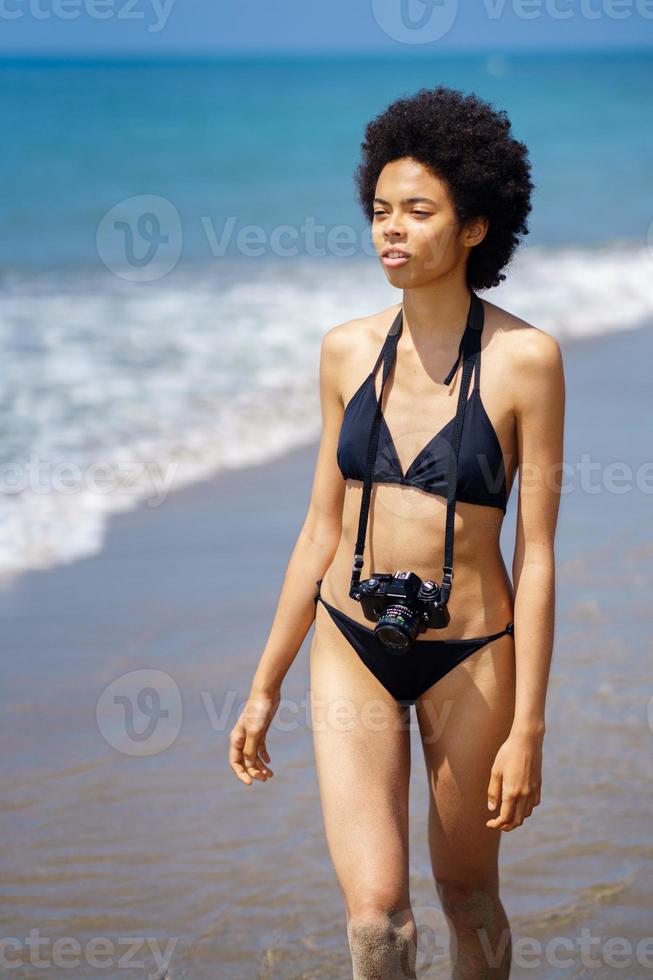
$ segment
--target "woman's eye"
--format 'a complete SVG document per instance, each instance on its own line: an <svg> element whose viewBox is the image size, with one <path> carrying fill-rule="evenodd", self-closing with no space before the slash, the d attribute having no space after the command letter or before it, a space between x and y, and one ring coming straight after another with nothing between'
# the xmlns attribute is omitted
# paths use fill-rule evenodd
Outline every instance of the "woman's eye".
<svg viewBox="0 0 653 980"><path fill-rule="evenodd" d="M412 214L422 217L429 217L431 212L427 212L417 209L413 209ZM387 213L380 211L373 211L373 215L376 217L383 217Z"/></svg>

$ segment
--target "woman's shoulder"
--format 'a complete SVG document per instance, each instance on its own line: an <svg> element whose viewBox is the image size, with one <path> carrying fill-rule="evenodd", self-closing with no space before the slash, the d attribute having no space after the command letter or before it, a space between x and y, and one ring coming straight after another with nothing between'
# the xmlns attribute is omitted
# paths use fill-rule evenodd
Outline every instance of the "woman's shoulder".
<svg viewBox="0 0 653 980"><path fill-rule="evenodd" d="M492 375L497 386L507 394L514 417L537 413L540 408L548 409L554 401L564 404L564 370L561 350L557 339L545 330L485 300L486 308L486 323L489 327L487 344L488 358L483 360L492 364Z"/></svg>
<svg viewBox="0 0 653 980"><path fill-rule="evenodd" d="M365 316L344 321L328 329L323 336L322 343L323 352L329 359L341 363L357 364L374 361L381 349L387 333L401 306L400 302L391 307Z"/></svg>
<svg viewBox="0 0 653 980"><path fill-rule="evenodd" d="M485 310L485 325L488 329L488 345L498 357L512 369L520 372L557 366L561 361L561 350L558 340L549 332L502 308L483 298Z"/></svg>

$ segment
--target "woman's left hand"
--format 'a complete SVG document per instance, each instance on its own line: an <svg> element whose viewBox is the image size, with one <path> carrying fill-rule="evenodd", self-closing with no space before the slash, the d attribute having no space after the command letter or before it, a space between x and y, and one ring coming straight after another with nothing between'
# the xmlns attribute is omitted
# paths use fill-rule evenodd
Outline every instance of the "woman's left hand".
<svg viewBox="0 0 653 980"><path fill-rule="evenodd" d="M511 733L498 751L492 768L488 789L488 809L492 810L500 806L500 814L486 822L486 826L508 831L520 826L540 802L542 755L542 735Z"/></svg>

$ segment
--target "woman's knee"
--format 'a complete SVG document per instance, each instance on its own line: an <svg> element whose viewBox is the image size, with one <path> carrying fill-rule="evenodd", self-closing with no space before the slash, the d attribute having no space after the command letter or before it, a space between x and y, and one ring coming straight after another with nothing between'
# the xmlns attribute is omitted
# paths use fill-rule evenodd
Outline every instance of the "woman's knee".
<svg viewBox="0 0 653 980"><path fill-rule="evenodd" d="M458 879L436 876L435 884L444 912L451 921L463 923L471 928L478 929L490 926L496 917L497 905L499 901L498 887L495 877L482 874L476 876L469 875L464 879Z"/></svg>
<svg viewBox="0 0 653 980"><path fill-rule="evenodd" d="M367 903L350 908L347 920L347 931L355 977L361 980L381 976L401 980L415 977L416 927L410 906L400 909L392 908L386 903Z"/></svg>

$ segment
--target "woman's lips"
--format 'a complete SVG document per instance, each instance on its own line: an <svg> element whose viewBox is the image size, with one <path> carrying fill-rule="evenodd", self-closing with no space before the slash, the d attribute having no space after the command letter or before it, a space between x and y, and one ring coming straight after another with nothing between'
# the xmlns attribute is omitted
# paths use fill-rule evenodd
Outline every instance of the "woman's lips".
<svg viewBox="0 0 653 980"><path fill-rule="evenodd" d="M391 268L399 267L405 264L409 261L409 256L403 255L400 257L392 257L389 255L382 255L382 261L385 266Z"/></svg>

